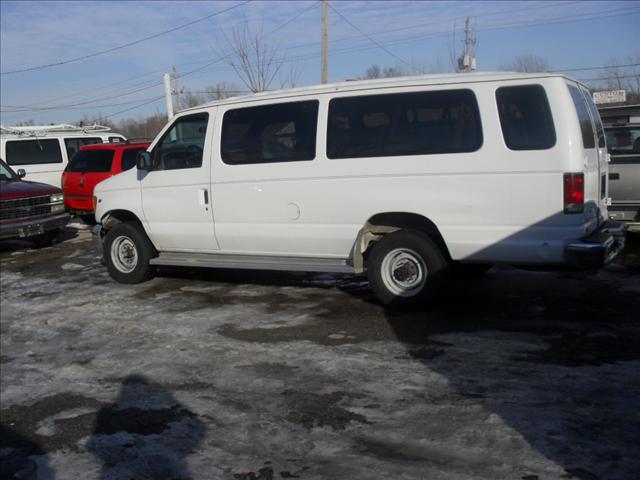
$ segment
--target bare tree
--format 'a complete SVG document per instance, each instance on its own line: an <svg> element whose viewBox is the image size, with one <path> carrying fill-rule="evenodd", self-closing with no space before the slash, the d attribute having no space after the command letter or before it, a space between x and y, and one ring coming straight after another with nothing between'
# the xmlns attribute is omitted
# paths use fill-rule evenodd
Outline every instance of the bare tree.
<svg viewBox="0 0 640 480"><path fill-rule="evenodd" d="M517 56L510 63L500 66L499 69L505 71L512 71L526 73L548 72L550 68L549 64L546 59L530 53Z"/></svg>
<svg viewBox="0 0 640 480"><path fill-rule="evenodd" d="M251 92L267 91L282 68L284 60L278 56L279 50L278 45L265 43L262 26L257 32L250 31L246 18L242 27L233 29L231 39L225 36L227 46L230 52L226 57L227 63L231 66L242 82Z"/></svg>
<svg viewBox="0 0 640 480"><path fill-rule="evenodd" d="M627 90L627 103L636 103L640 102L640 52L639 50L622 61L614 57L608 60L600 76L600 80L597 84L597 88L607 90Z"/></svg>
<svg viewBox="0 0 640 480"><path fill-rule="evenodd" d="M115 131L123 134L128 138L143 138L152 139L157 135L167 122L166 114L157 113L153 115L142 119L129 118L119 121L115 127Z"/></svg>
<svg viewBox="0 0 640 480"><path fill-rule="evenodd" d="M210 101L219 100L239 95L244 91L238 85L224 81L205 87L204 92L205 97L206 101Z"/></svg>
<svg viewBox="0 0 640 480"><path fill-rule="evenodd" d="M405 69L398 65L383 68L377 64L373 64L369 67L368 67L363 76L357 78L362 79L369 79L386 78L406 76L410 74Z"/></svg>

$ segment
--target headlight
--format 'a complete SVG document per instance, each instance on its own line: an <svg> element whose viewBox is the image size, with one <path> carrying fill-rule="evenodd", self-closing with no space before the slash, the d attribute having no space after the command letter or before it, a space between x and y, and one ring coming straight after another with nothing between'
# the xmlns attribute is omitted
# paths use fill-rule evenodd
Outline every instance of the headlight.
<svg viewBox="0 0 640 480"><path fill-rule="evenodd" d="M60 193L55 194L51 195L51 203L62 203L64 200L64 194Z"/></svg>
<svg viewBox="0 0 640 480"><path fill-rule="evenodd" d="M60 203L61 204L56 204L51 206L51 212L54 213L60 213L65 211L65 207L64 204Z"/></svg>

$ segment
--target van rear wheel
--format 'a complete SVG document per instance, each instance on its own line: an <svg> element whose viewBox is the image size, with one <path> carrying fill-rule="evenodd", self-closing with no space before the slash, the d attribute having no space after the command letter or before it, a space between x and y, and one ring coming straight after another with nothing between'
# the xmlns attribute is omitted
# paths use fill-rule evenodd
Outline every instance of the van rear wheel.
<svg viewBox="0 0 640 480"><path fill-rule="evenodd" d="M115 280L121 283L133 284L143 282L152 278L155 273L155 267L149 263L155 252L154 247L142 229L136 224L129 222L115 224L107 233L104 240L104 250L106 263L109 274Z"/></svg>
<svg viewBox="0 0 640 480"><path fill-rule="evenodd" d="M382 304L387 306L402 307L412 306L430 299L439 289L443 282L447 269L447 261L439 248L426 233L415 230L400 230L386 235L374 245L368 259L367 272L371 288Z"/></svg>

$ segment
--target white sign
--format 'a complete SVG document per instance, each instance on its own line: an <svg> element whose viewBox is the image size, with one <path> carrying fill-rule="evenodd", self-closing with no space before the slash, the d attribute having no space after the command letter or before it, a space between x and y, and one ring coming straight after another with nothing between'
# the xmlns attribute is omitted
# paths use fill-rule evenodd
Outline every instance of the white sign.
<svg viewBox="0 0 640 480"><path fill-rule="evenodd" d="M626 90L613 90L611 91L604 91L594 92L593 95L594 102L597 104L620 103L624 103L626 100Z"/></svg>

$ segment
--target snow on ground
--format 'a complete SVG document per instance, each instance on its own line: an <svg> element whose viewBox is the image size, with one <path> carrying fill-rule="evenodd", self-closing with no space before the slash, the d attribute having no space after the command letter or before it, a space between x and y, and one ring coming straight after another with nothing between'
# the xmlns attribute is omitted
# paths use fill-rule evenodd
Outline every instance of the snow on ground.
<svg viewBox="0 0 640 480"><path fill-rule="evenodd" d="M1 364L2 440L0 455L3 471L20 478L57 479L355 479L630 479L640 470L640 331L638 323L640 277L636 266L620 263L595 274L533 272L495 267L482 279L454 281L436 304L421 312L392 312L378 307L361 277L198 270L164 269L156 279L140 285L119 285L110 279L91 246L89 229L72 229L65 242L39 251L14 243L0 247Z"/></svg>

